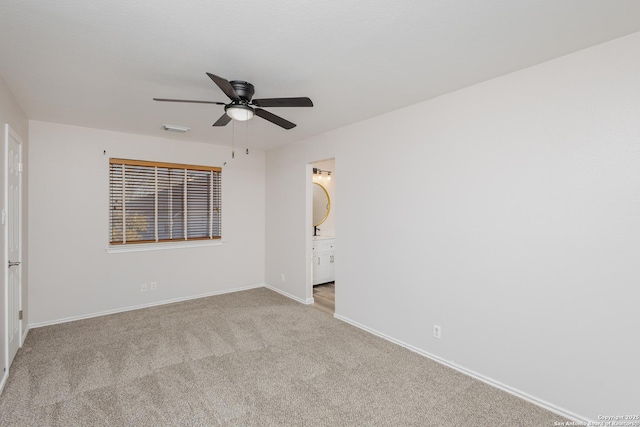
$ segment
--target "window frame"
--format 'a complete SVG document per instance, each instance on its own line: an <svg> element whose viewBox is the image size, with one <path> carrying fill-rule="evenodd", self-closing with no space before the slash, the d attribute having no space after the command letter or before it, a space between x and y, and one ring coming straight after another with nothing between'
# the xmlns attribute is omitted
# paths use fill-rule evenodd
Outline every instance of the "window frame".
<svg viewBox="0 0 640 427"><path fill-rule="evenodd" d="M175 163L117 158L109 158L109 177L108 252L123 252L218 245L222 243L222 167ZM146 172L153 171L153 177L147 180L154 188L150 194L154 194L153 213L153 239L135 240L126 240L126 221L127 181L142 177L143 172L133 172L127 179L126 166L149 168ZM164 239L160 239L160 225L165 223L159 220L163 213L159 205L160 192L158 184L160 180L158 173L159 168L177 170L185 173L181 190L183 195L183 204L180 211L183 217L183 237ZM188 171L205 172L209 173L209 182L205 189L208 198L207 205L206 218L209 222L209 236L189 237L189 192L201 190L205 186L189 187ZM114 239L114 214L118 201L117 196L121 196L120 207L122 217L119 231L123 234L121 241ZM114 178L114 165L119 165L122 169L122 176L119 180ZM202 192L193 196L192 203L202 203ZM114 189L118 185L122 185L122 190L114 194ZM201 215L191 219L198 222L205 218Z"/></svg>

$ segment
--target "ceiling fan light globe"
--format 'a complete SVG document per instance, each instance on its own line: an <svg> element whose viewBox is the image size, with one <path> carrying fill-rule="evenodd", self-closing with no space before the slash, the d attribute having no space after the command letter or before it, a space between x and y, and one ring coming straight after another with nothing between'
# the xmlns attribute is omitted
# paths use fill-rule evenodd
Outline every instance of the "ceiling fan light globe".
<svg viewBox="0 0 640 427"><path fill-rule="evenodd" d="M243 105L228 105L225 109L226 114L234 120L241 121L246 121L254 117L254 113L253 109L247 106Z"/></svg>

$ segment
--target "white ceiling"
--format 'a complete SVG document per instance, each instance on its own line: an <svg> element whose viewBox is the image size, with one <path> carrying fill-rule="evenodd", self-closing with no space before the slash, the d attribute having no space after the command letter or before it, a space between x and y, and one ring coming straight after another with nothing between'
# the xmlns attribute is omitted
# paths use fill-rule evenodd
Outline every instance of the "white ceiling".
<svg viewBox="0 0 640 427"><path fill-rule="evenodd" d="M640 1L634 0L356 0L215 1L211 0L0 0L0 73L29 119L227 145L232 145L233 124L223 128L211 126L223 112L223 106L153 102L152 97L223 101L229 101L204 72L210 72L231 80L247 80L256 86L255 98L307 96L314 100L314 108L271 108L267 109L299 125L291 131L284 130L257 117L236 128L236 138L243 134L248 148L268 149L403 107L640 30ZM191 131L183 135L170 134L159 129L164 123L191 127Z"/></svg>

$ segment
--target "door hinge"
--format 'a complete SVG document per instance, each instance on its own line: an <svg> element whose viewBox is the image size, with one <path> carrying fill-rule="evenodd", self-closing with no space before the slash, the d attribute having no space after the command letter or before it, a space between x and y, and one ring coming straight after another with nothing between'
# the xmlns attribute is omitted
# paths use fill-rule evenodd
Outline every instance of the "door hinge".
<svg viewBox="0 0 640 427"><path fill-rule="evenodd" d="M21 309L18 313L18 320L22 320L23 318L23 312Z"/></svg>
<svg viewBox="0 0 640 427"><path fill-rule="evenodd" d="M20 162L18 164L18 172L23 172L23 164L24 163Z"/></svg>

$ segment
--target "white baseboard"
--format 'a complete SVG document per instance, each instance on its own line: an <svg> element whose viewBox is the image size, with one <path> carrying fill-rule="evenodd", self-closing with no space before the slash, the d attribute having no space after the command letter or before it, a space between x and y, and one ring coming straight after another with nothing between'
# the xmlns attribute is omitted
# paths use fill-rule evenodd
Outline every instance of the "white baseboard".
<svg viewBox="0 0 640 427"><path fill-rule="evenodd" d="M26 329L23 331L22 338L22 339L20 344L21 348L25 341L27 336L30 329L29 325L27 325Z"/></svg>
<svg viewBox="0 0 640 427"><path fill-rule="evenodd" d="M4 387L8 377L9 371L9 369L8 368L6 372L3 372L2 378L0 380L0 395L2 394Z"/></svg>
<svg viewBox="0 0 640 427"><path fill-rule="evenodd" d="M586 425L599 425L588 419L580 416L572 412L556 406L550 403L532 396L524 392L482 375L420 349L377 331L339 314L334 314L334 317L349 324L407 349L444 365L464 374L525 400L570 420Z"/></svg>
<svg viewBox="0 0 640 427"><path fill-rule="evenodd" d="M30 324L27 329L47 326L96 317L124 312L168 304L218 295L242 291L264 287L265 285L261 284L236 288L212 292L160 301L151 303L104 311L83 315L75 316L49 321Z"/></svg>
<svg viewBox="0 0 640 427"><path fill-rule="evenodd" d="M307 305L313 304L314 302L314 298L312 297L305 300L300 298L281 290L269 285L264 284L264 287L281 294L300 303Z"/></svg>

